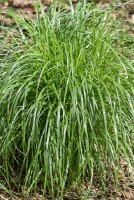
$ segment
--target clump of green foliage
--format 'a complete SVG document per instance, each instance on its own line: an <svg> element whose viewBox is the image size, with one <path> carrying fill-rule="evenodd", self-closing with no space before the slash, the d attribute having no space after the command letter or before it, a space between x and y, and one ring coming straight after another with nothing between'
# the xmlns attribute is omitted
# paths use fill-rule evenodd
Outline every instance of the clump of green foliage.
<svg viewBox="0 0 134 200"><path fill-rule="evenodd" d="M132 135L133 125L133 92L132 73L133 75L132 61L120 53L123 49L120 48L120 31L118 31L117 25L109 16L108 12L100 11L90 4L89 7L78 5L76 9L69 12L55 11L54 6L46 16L41 18L37 15L37 20L33 23L30 19L27 23L23 18L11 13L16 22L15 34L10 39L10 44L8 39L1 41L1 45L5 46L6 50L1 51L0 60L0 142L1 146L0 151L0 183L1 187L11 189L12 185L16 185L19 190L23 186L27 192L31 192L35 191L40 187L44 195L49 193L54 200L58 196L62 197L67 184L71 187L76 183L81 185L83 181L88 179L92 185L97 179L102 186L106 188L106 181L107 177L111 178L118 188L118 173L123 172L120 161L121 156L126 159L129 167L133 165L134 158L132 153L133 147L133 139Z"/></svg>

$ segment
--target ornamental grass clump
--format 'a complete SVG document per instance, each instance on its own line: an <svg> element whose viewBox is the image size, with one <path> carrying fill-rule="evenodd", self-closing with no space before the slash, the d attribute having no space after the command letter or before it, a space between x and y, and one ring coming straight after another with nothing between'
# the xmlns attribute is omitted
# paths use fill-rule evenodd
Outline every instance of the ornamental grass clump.
<svg viewBox="0 0 134 200"><path fill-rule="evenodd" d="M106 188L106 180L108 176L115 184L117 189L119 185L119 172L125 177L125 173L121 165L121 158L125 158L129 168L132 168L134 159L133 154L133 91L132 78L133 72L132 61L122 54L123 47L120 46L120 31L117 24L109 16L109 12L100 11L90 4L89 7L78 5L76 9L69 12L57 11L53 6L47 15L41 18L37 12L37 20L34 22L30 20L26 21L21 17L15 14L10 14L14 19L16 23L13 33L3 41L1 43L6 49L1 48L0 63L0 174L0 187L10 189L16 187L20 193L22 187L28 192L34 192L38 189L42 190L43 195L50 194L54 200L57 196L62 197L66 188L76 185L81 186L84 180L89 180L91 185L97 182L101 187Z"/></svg>

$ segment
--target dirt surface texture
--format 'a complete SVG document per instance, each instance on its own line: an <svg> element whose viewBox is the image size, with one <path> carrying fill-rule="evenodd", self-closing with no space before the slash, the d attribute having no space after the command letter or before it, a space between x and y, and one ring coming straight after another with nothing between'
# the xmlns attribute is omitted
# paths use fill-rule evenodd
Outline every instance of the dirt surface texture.
<svg viewBox="0 0 134 200"><path fill-rule="evenodd" d="M119 6L115 7L117 8L113 10L112 15L114 18L118 18L121 22L122 24L122 28L129 31L132 36L134 37L134 4L133 0L126 1L124 0L116 0L118 1L112 0L107 0L99 1L101 0L96 0L97 5L101 8L105 10L108 6L112 6L114 4ZM5 12L11 9L13 9L23 15L25 19L28 19L29 17L34 20L36 17L36 13L33 5L33 1L32 0L0 0L0 11ZM5 26L10 26L14 23L13 20L0 12L0 24L2 24ZM52 2L52 0L42 0L42 1L44 8L44 13L46 13L49 9L50 6ZM69 4L69 0L66 0L66 3L57 3L57 7L60 6L65 9L69 10L70 8ZM81 0L72 0L72 4L75 6ZM37 0L36 0L34 1L36 4ZM55 2L59 2L61 1L57 1Z"/></svg>

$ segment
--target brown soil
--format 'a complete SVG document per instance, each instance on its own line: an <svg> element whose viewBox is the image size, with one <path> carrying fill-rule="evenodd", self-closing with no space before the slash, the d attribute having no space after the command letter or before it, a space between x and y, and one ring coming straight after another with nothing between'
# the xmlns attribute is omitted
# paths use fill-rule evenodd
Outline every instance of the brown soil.
<svg viewBox="0 0 134 200"><path fill-rule="evenodd" d="M121 21L122 25L122 29L123 28L129 31L132 36L134 36L134 5L133 0L129 0L128 2L130 3L125 3L128 1L122 0L117 0L116 2L116 6L118 4L119 6L112 12L112 16L115 18L117 18ZM23 14L24 18L28 18L29 17L33 19L33 21L36 17L36 15L32 2L32 0L0 0L0 10L4 11L5 12L9 10L10 8L14 9ZM108 6L112 5L115 0L107 0L99 1L101 0L96 0L97 5L103 9L107 8ZM0 24L2 24L6 26L9 26L13 24L14 22L8 17L2 14L0 14ZM48 11L51 4L52 0L42 0L44 7L44 12L46 13ZM66 10L70 9L69 4L69 0L66 0L66 3L57 3L57 6L61 6L63 8L68 9ZM80 0L72 0L72 4L75 6ZM36 3L37 0L34 2ZM53 0L55 1L57 0Z"/></svg>

